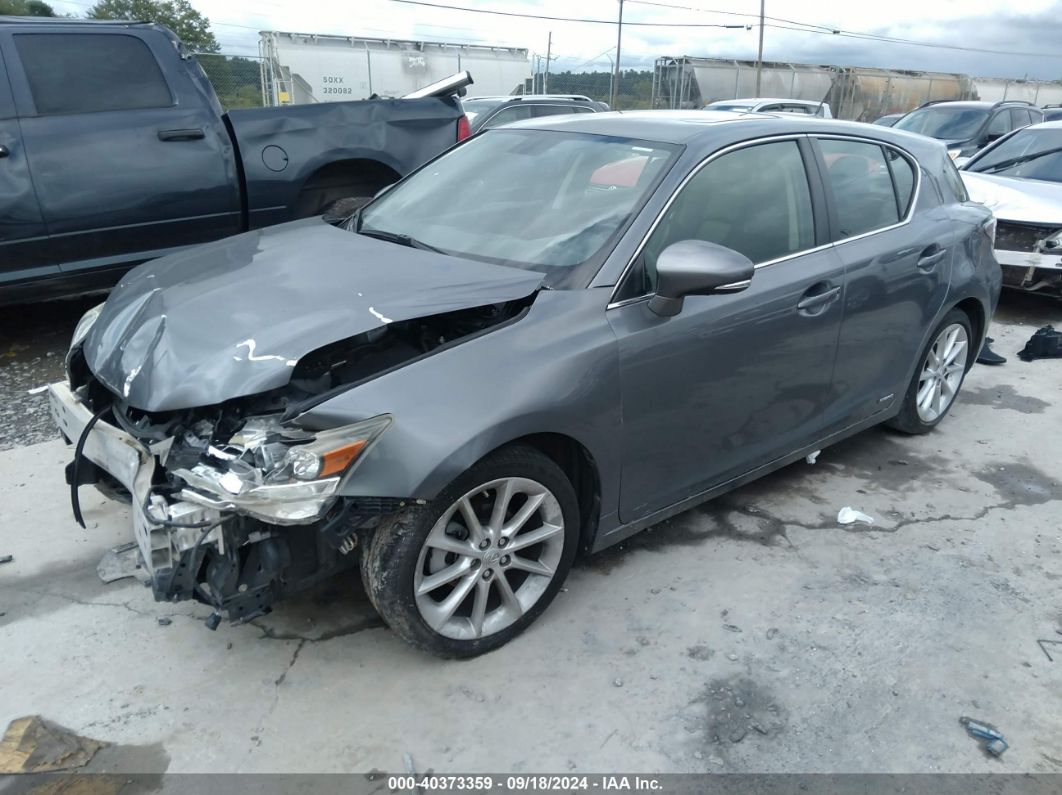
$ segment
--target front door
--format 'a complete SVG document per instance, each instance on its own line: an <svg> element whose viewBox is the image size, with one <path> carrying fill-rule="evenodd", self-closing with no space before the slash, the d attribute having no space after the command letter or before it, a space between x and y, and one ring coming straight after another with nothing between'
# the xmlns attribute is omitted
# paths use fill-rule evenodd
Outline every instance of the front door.
<svg viewBox="0 0 1062 795"><path fill-rule="evenodd" d="M829 247L817 248L826 235L818 183L810 183L806 163L813 155L805 140L793 139L743 146L711 159L685 183L651 234L607 314L618 340L621 370L623 457L620 516L627 523L743 474L818 440L824 415L834 398L831 385L844 291L843 266ZM657 317L640 298L654 289L656 257L671 243L688 239L706 240L742 252L758 266L746 290L686 297L682 311L674 317Z"/></svg>
<svg viewBox="0 0 1062 795"><path fill-rule="evenodd" d="M173 248L214 239L237 232L241 225L240 195L231 140L204 96L195 94L188 74L176 73L168 81L159 66L159 58L178 58L167 40L132 30L125 32L58 33L14 32L4 41L7 63L18 62L20 70L11 69L12 86L20 112L23 141L50 239L50 256L65 271L104 269L150 258ZM161 41L170 51L154 51Z"/></svg>

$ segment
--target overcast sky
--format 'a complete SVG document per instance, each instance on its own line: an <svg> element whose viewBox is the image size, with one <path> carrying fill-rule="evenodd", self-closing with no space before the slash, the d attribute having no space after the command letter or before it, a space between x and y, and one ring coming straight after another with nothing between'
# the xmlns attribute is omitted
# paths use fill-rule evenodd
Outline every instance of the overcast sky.
<svg viewBox="0 0 1062 795"><path fill-rule="evenodd" d="M767 20L764 60L958 72L980 76L1062 78L1062 53L1056 34L1062 21L1062 3L1037 0L891 0L824 3L811 0L766 0L767 16L837 29L985 50L1013 51L1020 54L1003 55L863 40L825 33L798 32L769 25L790 26L788 22ZM404 38L524 47L544 56L549 32L553 32L554 69L609 69L608 55L614 55L616 25L536 20L409 5L389 0L190 0L209 19L225 53L246 55L257 52L257 30ZM723 30L691 25L753 23L758 12L759 0L625 0L624 22L674 23L674 27L624 26L622 52L623 67L650 68L655 57L682 55L755 59L757 30ZM618 0L451 0L457 5L478 9L594 19L616 19ZM85 13L89 0L55 0L54 7L75 14Z"/></svg>

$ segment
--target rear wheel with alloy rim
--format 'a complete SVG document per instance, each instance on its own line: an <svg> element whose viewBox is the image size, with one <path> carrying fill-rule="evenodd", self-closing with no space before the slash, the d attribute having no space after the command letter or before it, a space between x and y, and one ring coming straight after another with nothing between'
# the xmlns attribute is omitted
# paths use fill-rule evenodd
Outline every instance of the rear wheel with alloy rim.
<svg viewBox="0 0 1062 795"><path fill-rule="evenodd" d="M958 394L971 361L971 342L973 337L969 317L962 310L951 310L933 333L906 394L900 412L891 424L899 430L915 434L927 432L940 422L950 409Z"/></svg>
<svg viewBox="0 0 1062 795"><path fill-rule="evenodd" d="M383 524L373 536L362 560L362 572L367 592L384 619L400 636L417 646L446 657L470 657L498 647L519 633L545 609L564 581L574 557L578 536L578 510L573 488L563 472L552 460L530 447L514 446L497 452L471 467L431 503L409 509Z"/></svg>

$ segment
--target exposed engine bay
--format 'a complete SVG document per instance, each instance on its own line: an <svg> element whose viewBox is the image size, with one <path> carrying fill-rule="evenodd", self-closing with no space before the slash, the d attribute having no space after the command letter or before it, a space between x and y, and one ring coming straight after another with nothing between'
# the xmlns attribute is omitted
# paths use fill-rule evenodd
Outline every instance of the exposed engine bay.
<svg viewBox="0 0 1062 795"><path fill-rule="evenodd" d="M326 345L304 356L292 368L290 382L281 388L208 406L164 412L145 412L114 393L93 376L77 341L68 357L69 389L52 386L52 408L67 440L77 445L74 460L67 469L75 516L80 521L77 487L93 483L107 496L132 502L140 566L150 574L156 601L196 600L215 608L207 624L214 629L226 614L232 622L242 622L269 611L274 601L355 564L361 536L410 503L404 496L359 498L355 488L344 488L359 463L394 419L386 414L338 428L318 431L299 427L298 415L340 392L520 317L535 299L533 294L522 299L385 324L361 334ZM120 460L129 453L101 451L96 434L132 440L138 460Z"/></svg>

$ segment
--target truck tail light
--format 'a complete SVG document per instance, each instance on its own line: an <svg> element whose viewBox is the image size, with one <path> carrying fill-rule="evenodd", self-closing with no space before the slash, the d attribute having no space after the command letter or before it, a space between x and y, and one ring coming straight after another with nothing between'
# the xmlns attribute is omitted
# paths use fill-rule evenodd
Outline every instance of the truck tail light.
<svg viewBox="0 0 1062 795"><path fill-rule="evenodd" d="M462 115L457 122L457 135L456 140L458 142L462 141L471 136L470 122L466 115Z"/></svg>

